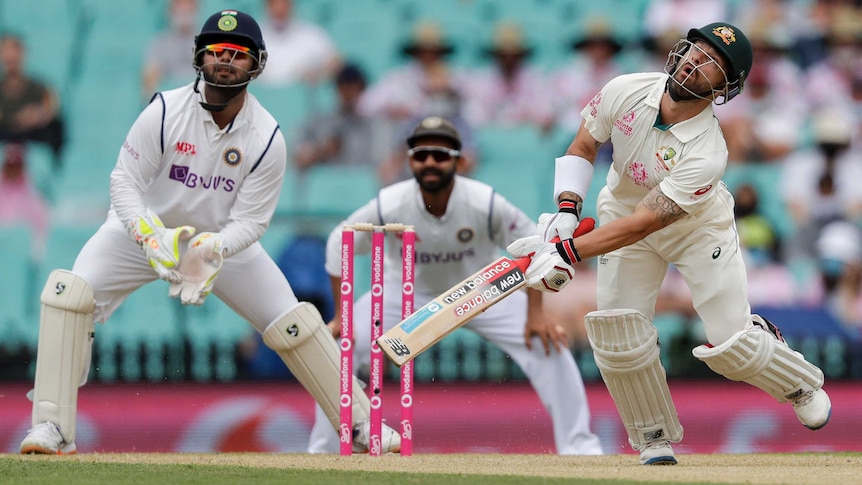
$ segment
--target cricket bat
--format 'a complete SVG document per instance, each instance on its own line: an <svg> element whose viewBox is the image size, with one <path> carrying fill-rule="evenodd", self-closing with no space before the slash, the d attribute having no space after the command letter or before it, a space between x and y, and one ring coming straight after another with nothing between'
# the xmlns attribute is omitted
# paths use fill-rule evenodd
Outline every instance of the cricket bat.
<svg viewBox="0 0 862 485"><path fill-rule="evenodd" d="M531 261L530 257L516 258L501 257L481 269L420 308L376 340L377 344L391 361L399 367L413 359L476 316L510 295L520 290L526 283L525 273ZM585 234L593 229L595 222L592 218L585 218L578 226L574 236Z"/></svg>

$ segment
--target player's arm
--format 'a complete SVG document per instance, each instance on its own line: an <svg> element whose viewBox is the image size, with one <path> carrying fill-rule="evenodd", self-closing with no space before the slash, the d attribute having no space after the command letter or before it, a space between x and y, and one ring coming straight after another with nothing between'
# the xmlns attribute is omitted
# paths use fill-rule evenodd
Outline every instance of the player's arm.
<svg viewBox="0 0 862 485"><path fill-rule="evenodd" d="M531 288L526 289L528 297L527 319L525 327L525 343L528 350L532 350L532 337L540 337L545 351L545 355L550 355L551 345L559 352L568 347L569 341L569 337L564 327L555 322L551 322L548 318L543 309L543 295L541 291Z"/></svg>
<svg viewBox="0 0 862 485"><path fill-rule="evenodd" d="M565 155L555 160L554 192L554 200L558 207L558 212L550 218L546 218L545 231L541 234L546 242L556 237L563 239L570 238L579 224L583 203L592 180L594 169L593 164L601 144L590 133L583 121Z"/></svg>
<svg viewBox="0 0 862 485"><path fill-rule="evenodd" d="M633 214L613 221L572 240L573 250L565 251L569 257L574 256L572 263L588 258L604 254L639 241L656 231L665 228L688 214L675 202L661 191L660 186L656 186L638 203ZM563 242L563 248L568 246Z"/></svg>

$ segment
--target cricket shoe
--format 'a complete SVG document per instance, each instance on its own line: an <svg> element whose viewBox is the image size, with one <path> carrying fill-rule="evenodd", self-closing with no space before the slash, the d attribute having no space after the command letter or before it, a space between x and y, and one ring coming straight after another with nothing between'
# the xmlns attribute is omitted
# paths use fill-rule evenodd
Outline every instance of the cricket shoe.
<svg viewBox="0 0 862 485"><path fill-rule="evenodd" d="M366 420L359 423L354 427L353 440L353 453L369 453L370 420ZM381 438L381 454L388 453L400 453L401 445L401 439L400 434L385 424L382 425Z"/></svg>
<svg viewBox="0 0 862 485"><path fill-rule="evenodd" d="M77 453L76 447L74 443L66 443L58 427L54 424L50 422L43 422L30 429L21 444L20 449L20 454L54 454L58 455L67 454L73 454Z"/></svg>
<svg viewBox="0 0 862 485"><path fill-rule="evenodd" d="M812 430L817 430L825 426L828 422L831 416L831 401L826 392L822 388L814 391L809 391L793 401L793 408L800 422L806 427Z"/></svg>
<svg viewBox="0 0 862 485"><path fill-rule="evenodd" d="M658 440L647 443L640 448L640 463L643 465L673 465L677 464L677 460L675 459L674 452L669 442L664 440Z"/></svg>

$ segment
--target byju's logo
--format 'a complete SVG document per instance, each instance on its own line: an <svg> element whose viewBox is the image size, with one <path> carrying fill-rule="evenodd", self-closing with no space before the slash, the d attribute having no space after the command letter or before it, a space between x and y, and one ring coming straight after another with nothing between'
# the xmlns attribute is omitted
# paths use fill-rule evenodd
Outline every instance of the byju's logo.
<svg viewBox="0 0 862 485"><path fill-rule="evenodd" d="M221 176L213 176L203 177L192 172L188 166L172 165L169 175L169 178L183 183L186 187L193 188L199 187L204 189L223 190L226 192L231 192L235 189L236 182L229 178Z"/></svg>

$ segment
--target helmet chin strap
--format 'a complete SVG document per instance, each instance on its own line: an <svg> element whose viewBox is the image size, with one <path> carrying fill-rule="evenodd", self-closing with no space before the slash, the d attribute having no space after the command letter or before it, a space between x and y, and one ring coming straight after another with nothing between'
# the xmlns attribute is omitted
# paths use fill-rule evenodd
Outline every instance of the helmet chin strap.
<svg viewBox="0 0 862 485"><path fill-rule="evenodd" d="M196 79L193 87L194 91L200 95L201 99L199 103L205 110L212 112L219 112L223 111L227 108L228 104L233 98L242 93L248 83L243 84L240 86L219 86L219 89L223 89L231 93L225 102L220 104L210 103L204 100L204 95L199 89L198 85L204 75L202 71Z"/></svg>

